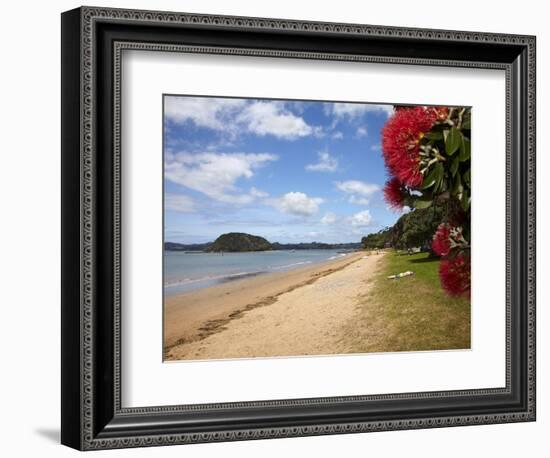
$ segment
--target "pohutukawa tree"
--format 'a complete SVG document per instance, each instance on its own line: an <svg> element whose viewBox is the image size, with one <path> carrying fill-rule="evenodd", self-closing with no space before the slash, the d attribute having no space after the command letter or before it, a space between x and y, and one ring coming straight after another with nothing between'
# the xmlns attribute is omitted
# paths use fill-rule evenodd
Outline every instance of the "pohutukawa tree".
<svg viewBox="0 0 550 458"><path fill-rule="evenodd" d="M382 130L382 149L386 167L390 177L385 186L384 191L385 200L393 209L401 209L405 206L415 209L424 209L436 204L445 208L443 220L433 236L432 251L441 258L439 274L442 287L449 295L470 297L470 217L471 183L470 138L471 109L464 107L406 107L398 106L388 120Z"/></svg>

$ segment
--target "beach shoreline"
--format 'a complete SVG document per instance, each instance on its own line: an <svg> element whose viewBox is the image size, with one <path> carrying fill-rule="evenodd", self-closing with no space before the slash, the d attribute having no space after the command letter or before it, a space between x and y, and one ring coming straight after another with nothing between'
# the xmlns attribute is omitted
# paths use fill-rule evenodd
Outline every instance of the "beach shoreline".
<svg viewBox="0 0 550 458"><path fill-rule="evenodd" d="M351 253L343 257L287 271L270 273L166 297L164 307L164 360L208 359L235 357L275 356L309 354L315 351L308 340L314 339L321 353L326 349L340 350L332 343L321 344L323 328L338 329L337 322L347 322L353 315L355 308L354 297L366 292L366 282L371 279L377 263L382 256L361 251ZM233 333L246 333L238 342ZM286 347L279 342L285 338L294 342L288 342ZM309 324L303 321L306 313L310 314Z"/></svg>

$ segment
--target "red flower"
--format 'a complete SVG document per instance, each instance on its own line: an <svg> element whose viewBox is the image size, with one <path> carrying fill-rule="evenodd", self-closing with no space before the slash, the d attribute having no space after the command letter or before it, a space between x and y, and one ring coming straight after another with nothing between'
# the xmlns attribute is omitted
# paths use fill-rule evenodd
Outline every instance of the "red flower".
<svg viewBox="0 0 550 458"><path fill-rule="evenodd" d="M432 245L432 249L435 254L439 256L447 256L451 249L451 242L450 238L451 232L451 226L447 223L441 223L438 227L433 237Z"/></svg>
<svg viewBox="0 0 550 458"><path fill-rule="evenodd" d="M463 251L460 251L457 255L442 259L439 268L439 274L442 287L449 295L457 297L460 296L465 297L469 297L470 293L470 284L471 280L470 273L470 256Z"/></svg>
<svg viewBox="0 0 550 458"><path fill-rule="evenodd" d="M398 109L387 122L382 130L382 148L386 165L393 176L397 178L401 183L413 188L421 185L423 177L420 171L420 141L423 137L432 127L438 115L433 109L429 110L423 107Z"/></svg>
<svg viewBox="0 0 550 458"><path fill-rule="evenodd" d="M437 110L437 117L439 121L443 121L447 119L450 111L448 107L438 107Z"/></svg>
<svg viewBox="0 0 550 458"><path fill-rule="evenodd" d="M396 178L392 178L386 182L383 192L385 200L392 209L399 210L403 208L404 204L404 195L400 181Z"/></svg>
<svg viewBox="0 0 550 458"><path fill-rule="evenodd" d="M436 107L431 107L430 110L434 110L433 111L437 120L438 121L442 122L446 120L448 118L449 114L450 111L448 107L440 106L434 106Z"/></svg>
<svg viewBox="0 0 550 458"><path fill-rule="evenodd" d="M451 250L458 248L461 249L468 247L468 243L464 237L462 227L456 225L452 223L441 223L438 227L433 237L432 245L432 249L435 254L443 257L448 256Z"/></svg>

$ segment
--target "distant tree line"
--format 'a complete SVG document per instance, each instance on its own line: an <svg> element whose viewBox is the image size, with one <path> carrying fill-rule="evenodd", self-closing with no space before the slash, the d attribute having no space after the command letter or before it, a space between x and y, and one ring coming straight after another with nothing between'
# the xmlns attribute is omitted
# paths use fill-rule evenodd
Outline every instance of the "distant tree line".
<svg viewBox="0 0 550 458"><path fill-rule="evenodd" d="M276 242L272 244L274 249L279 250L299 250L322 249L340 249L344 250L355 249L361 248L361 244L352 242L350 243L334 243L312 242L290 243L283 244L278 242Z"/></svg>

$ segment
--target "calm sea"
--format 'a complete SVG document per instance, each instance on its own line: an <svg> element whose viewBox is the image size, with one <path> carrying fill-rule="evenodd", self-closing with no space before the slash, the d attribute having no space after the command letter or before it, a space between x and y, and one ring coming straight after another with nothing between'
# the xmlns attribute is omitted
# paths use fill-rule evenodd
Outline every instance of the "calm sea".
<svg viewBox="0 0 550 458"><path fill-rule="evenodd" d="M211 253L171 251L164 251L164 287L165 295L172 295L221 283L271 272L286 271L323 261L335 259L346 255L338 250L283 250L279 251L250 252L242 253Z"/></svg>

